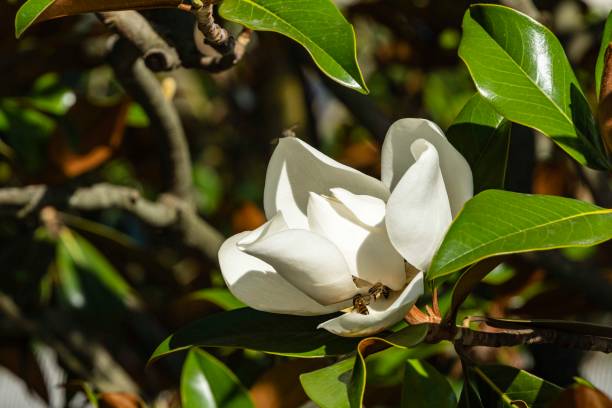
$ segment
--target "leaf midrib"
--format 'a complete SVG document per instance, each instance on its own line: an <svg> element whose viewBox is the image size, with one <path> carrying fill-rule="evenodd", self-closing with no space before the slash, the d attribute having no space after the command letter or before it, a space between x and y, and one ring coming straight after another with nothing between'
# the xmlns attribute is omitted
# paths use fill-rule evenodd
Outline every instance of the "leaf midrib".
<svg viewBox="0 0 612 408"><path fill-rule="evenodd" d="M330 54L324 49L311 39L299 29L277 14L257 3L252 0L238 0L249 4L262 10L266 13L275 17L282 22L287 25L291 27L304 38L316 48L318 49L326 55L340 67L345 72L350 76L351 76L344 66L340 63Z"/></svg>
<svg viewBox="0 0 612 408"><path fill-rule="evenodd" d="M587 217L595 215L599 215L612 213L612 209L604 209L585 213L575 214L570 216L540 224L505 235L499 237L495 239L481 244L477 246L471 250L453 258L445 263L445 267L455 262L459 259L469 256L483 247L487 246L492 245L501 240L504 240L513 236L533 230L555 224L571 220L572 219L580 217ZM439 270L442 271L444 267Z"/></svg>

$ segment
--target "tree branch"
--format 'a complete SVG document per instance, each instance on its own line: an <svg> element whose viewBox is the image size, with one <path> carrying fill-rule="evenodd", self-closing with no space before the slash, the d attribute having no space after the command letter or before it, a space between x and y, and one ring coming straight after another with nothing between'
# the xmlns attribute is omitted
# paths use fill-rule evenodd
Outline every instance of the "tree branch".
<svg viewBox="0 0 612 408"><path fill-rule="evenodd" d="M200 217L192 205L172 195L162 196L159 201L155 202L144 199L137 190L125 187L102 183L91 186L70 190L63 188L54 188L42 185L19 188L12 188L0 189L0 211L20 218L24 218L37 213L46 206L52 206L77 211L96 211L108 209L119 209L132 214L148 225L158 228L171 228L179 232L185 244L202 252L213 261L217 263L217 253L224 239L222 235Z"/></svg>
<svg viewBox="0 0 612 408"><path fill-rule="evenodd" d="M141 58L139 50L125 38L120 38L114 45L109 57L117 78L126 90L143 108L147 113L151 122L151 127L158 137L160 144L161 151L169 154L161 156L166 159L166 167L170 167L171 181L167 183L171 192L176 195L191 202L192 176L192 169L189 148L179 116L173 104L165 96L158 80L151 70L147 68Z"/></svg>
<svg viewBox="0 0 612 408"><path fill-rule="evenodd" d="M102 12L98 13L99 19L109 28L127 40L137 48L145 62L146 66L153 71L168 71L181 67L181 61L177 50L169 45L153 28L145 18L139 13L135 11L113 11L111 12Z"/></svg>
<svg viewBox="0 0 612 408"><path fill-rule="evenodd" d="M612 353L612 338L603 337L580 333L575 333L553 329L533 328L489 331L475 330L465 327L448 326L432 324L426 340L429 343L438 343L444 340L451 341L458 347L473 347L477 346L492 347L508 347L522 345L545 344L553 344L560 347L588 351L598 351L606 353Z"/></svg>

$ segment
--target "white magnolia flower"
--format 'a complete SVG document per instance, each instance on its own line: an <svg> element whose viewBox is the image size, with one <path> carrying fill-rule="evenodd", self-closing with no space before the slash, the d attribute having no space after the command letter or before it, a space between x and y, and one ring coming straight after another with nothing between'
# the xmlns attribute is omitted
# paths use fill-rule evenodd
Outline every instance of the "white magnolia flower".
<svg viewBox="0 0 612 408"><path fill-rule="evenodd" d="M269 221L254 231L240 233L226 240L218 253L222 272L230 292L249 306L262 311L298 315L320 315L340 311L346 312L318 326L341 336L365 336L381 331L400 321L423 292L423 276L452 219L473 194L472 175L469 165L447 140L442 131L432 122L421 119L403 119L393 124L389 130L382 148L382 182L337 162L296 138L290 137L281 139L268 165L264 194L265 213ZM368 291L377 283L385 286L385 295L369 296ZM352 308L354 295L362 295L368 305Z"/></svg>

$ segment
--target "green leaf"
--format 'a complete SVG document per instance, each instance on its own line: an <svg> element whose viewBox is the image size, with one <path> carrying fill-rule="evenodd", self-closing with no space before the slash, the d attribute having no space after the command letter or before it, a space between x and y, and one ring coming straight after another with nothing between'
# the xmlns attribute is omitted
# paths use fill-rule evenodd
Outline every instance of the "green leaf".
<svg viewBox="0 0 612 408"><path fill-rule="evenodd" d="M488 407L501 407L516 408L522 402L522 406L527 406L531 408L546 408L561 393L562 389L555 385L533 375L525 371L510 367L497 365L477 367L472 369L474 376L477 380L477 386L483 406Z"/></svg>
<svg viewBox="0 0 612 408"><path fill-rule="evenodd" d="M248 308L243 308L226 312L211 315L195 322L180 329L160 344L151 357L152 361L171 353L195 346L212 347L233 347L250 349L275 354L300 357L321 357L345 354L353 351L360 339L340 337L321 329L317 329L317 325L329 319L334 315L306 317L284 315L263 312Z"/></svg>
<svg viewBox="0 0 612 408"><path fill-rule="evenodd" d="M428 331L428 325L407 326L385 338L373 337L364 339L359 343L357 356L339 362L335 364L300 376L300 380L307 395L319 406L323 408L354 408L361 407L365 387L367 371L366 367L377 360L384 358L385 352L376 352L385 347L394 347L400 349L408 349L422 342Z"/></svg>
<svg viewBox="0 0 612 408"><path fill-rule="evenodd" d="M183 366L180 389L182 406L186 408L253 408L254 406L247 391L242 385L238 379L223 363L204 351L196 348L190 350Z"/></svg>
<svg viewBox="0 0 612 408"><path fill-rule="evenodd" d="M126 302L136 302L133 291L129 285L119 273L97 249L82 237L73 231L68 229L63 229L59 236L59 242L65 250L71 261L79 270L90 273L94 276L113 293L120 299Z"/></svg>
<svg viewBox="0 0 612 408"><path fill-rule="evenodd" d="M599 169L608 169L609 165L595 121L570 64L558 39L544 26L529 17L510 8L496 5L474 5L466 12L463 22L463 34L459 54L466 64L480 93L500 113L509 120L538 130L551 138L572 157L580 163Z"/></svg>
<svg viewBox="0 0 612 408"><path fill-rule="evenodd" d="M572 199L553 196L522 194L497 190L488 190L479 194L469 201L453 222L433 260L427 278L432 280L452 273L486 258L507 254L551 249L574 246L590 246L609 240L612 236L612 209L604 209L588 203Z"/></svg>
<svg viewBox="0 0 612 408"><path fill-rule="evenodd" d="M604 68L604 59L606 51L611 41L612 43L612 10L607 18L604 28L602 38L595 69L595 78L596 94L598 98L599 98Z"/></svg>
<svg viewBox="0 0 612 408"><path fill-rule="evenodd" d="M453 390L447 379L432 366L425 361L417 360L407 360L405 367L405 374L402 392L402 397L401 408L424 408L428 407L451 408L456 407L457 401Z"/></svg>
<svg viewBox="0 0 612 408"><path fill-rule="evenodd" d="M484 408L480 397L471 382L465 379L463 386L457 408Z"/></svg>
<svg viewBox="0 0 612 408"><path fill-rule="evenodd" d="M456 318L459 308L476 287L483 279L486 276L502 262L501 257L494 257L485 259L467 268L461 275L453 287L451 298L451 304L444 318L444 324L452 325L456 324ZM440 282L435 282L438 287Z"/></svg>
<svg viewBox="0 0 612 408"><path fill-rule="evenodd" d="M476 94L465 105L447 132L448 139L467 160L472 170L474 182L474 191L478 192L488 189L503 188L505 179L510 139L511 123L498 114L493 108L480 94Z"/></svg>
<svg viewBox="0 0 612 408"><path fill-rule="evenodd" d="M401 348L408 348L413 347L422 342L425 338L429 329L429 325L424 324L422 325L414 325L408 326L384 338L378 337L372 337L364 339L360 342L357 348L357 356L354 363L350 382L348 385L348 397L351 408L361 408L365 391L366 379L367 372L366 361L367 356L380 350L380 348L389 346Z"/></svg>
<svg viewBox="0 0 612 408"><path fill-rule="evenodd" d="M354 30L335 6L330 0L289 1L267 0L224 0L221 5L219 11L224 18L241 24L255 30L276 32L289 37L305 47L321 70L331 78L343 85L363 93L368 92L356 59L356 43Z"/></svg>
<svg viewBox="0 0 612 408"><path fill-rule="evenodd" d="M196 0L102 0L28 0L19 8L15 20L15 31L16 37L20 37L31 25L44 21L56 18L90 12L109 11L140 9L176 7L182 4L186 5L190 5Z"/></svg>
<svg viewBox="0 0 612 408"><path fill-rule="evenodd" d="M56 247L56 262L58 281L59 292L62 300L63 300L69 305L75 308L80 308L84 306L85 302L85 297L82 290L77 270L66 246L60 241Z"/></svg>
<svg viewBox="0 0 612 408"><path fill-rule="evenodd" d="M192 293L187 296L186 300L192 301L203 300L210 302L225 310L232 310L246 307L244 306L246 305L239 300L226 289L222 288L209 288L201 290Z"/></svg>
<svg viewBox="0 0 612 408"><path fill-rule="evenodd" d="M19 9L15 18L15 34L18 39L21 36L29 26L33 24L39 17L55 0L27 0Z"/></svg>
<svg viewBox="0 0 612 408"><path fill-rule="evenodd" d="M355 363L355 356L318 370L300 375L300 381L308 397L321 408L350 408L349 393L349 386L351 378L351 372Z"/></svg>

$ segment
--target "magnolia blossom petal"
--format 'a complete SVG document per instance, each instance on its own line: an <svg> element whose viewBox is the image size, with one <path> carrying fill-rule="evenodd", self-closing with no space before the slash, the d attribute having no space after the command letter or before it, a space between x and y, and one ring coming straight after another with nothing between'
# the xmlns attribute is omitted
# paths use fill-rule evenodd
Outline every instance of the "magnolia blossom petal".
<svg viewBox="0 0 612 408"><path fill-rule="evenodd" d="M339 336L352 337L358 337L371 335L379 332L389 327L402 320L410 308L414 305L417 300L424 292L423 277L423 273L419 273L406 287L403 291L394 293L387 299L381 298L377 300L368 307L369 314L365 315L361 314L356 311L349 312L320 324L317 328L323 328Z"/></svg>
<svg viewBox="0 0 612 408"><path fill-rule="evenodd" d="M327 239L313 232L299 229L289 229L271 235L242 247L243 251L271 265L287 281L322 305L328 305L350 299L358 292L345 260L338 248Z"/></svg>
<svg viewBox="0 0 612 408"><path fill-rule="evenodd" d="M248 237L251 232L244 232L233 236L226 240L219 250L219 262L225 282L231 293L247 305L258 310L274 313L309 316L326 314L343 309L347 305L337 305L323 306L296 288L275 272L272 266L238 249L237 243Z"/></svg>
<svg viewBox="0 0 612 408"><path fill-rule="evenodd" d="M264 206L266 215L269 220L279 210L283 212L290 228L306 228L308 224L306 217L309 191L321 194L330 194L330 188L340 187L357 194L370 195L385 200L389 197L389 189L376 179L335 161L302 141L294 137L281 138L270 160L267 170L264 193Z"/></svg>
<svg viewBox="0 0 612 408"><path fill-rule="evenodd" d="M288 229L283 213L279 211L267 222L262 225L256 229L245 235L237 244L239 246L245 246L253 243L258 240L262 239L275 233Z"/></svg>
<svg viewBox="0 0 612 408"><path fill-rule="evenodd" d="M411 151L416 161L406 172L395 188L387 203L386 225L388 233L392 243L398 252L412 265L422 271L427 269L435 252L439 246L452 220L450 207L444 181L441 173L438 153L434 145L420 138L411 145Z"/></svg>
<svg viewBox="0 0 612 408"><path fill-rule="evenodd" d="M364 226L345 205L338 201L311 192L308 207L308 218L310 229L331 241L340 251L346 260L351 275L361 278L373 284L380 282L394 290L399 290L405 286L405 280L404 261L400 255L393 247L387 235L385 226L375 227Z"/></svg>
<svg viewBox="0 0 612 408"><path fill-rule="evenodd" d="M386 204L383 200L371 196L354 194L342 188L332 188L331 191L333 197L340 201L360 222L368 226L373 227L379 226L383 223L386 209Z"/></svg>
<svg viewBox="0 0 612 408"><path fill-rule="evenodd" d="M397 186L407 169L415 163L415 158L410 154L412 145L416 139L425 139L435 147L439 155L441 170L447 190L453 217L459 212L467 200L473 196L473 182L471 169L464 157L453 147L439 127L434 123L424 119L409 118L396 121L389 129L382 148L382 182L392 190Z"/></svg>

